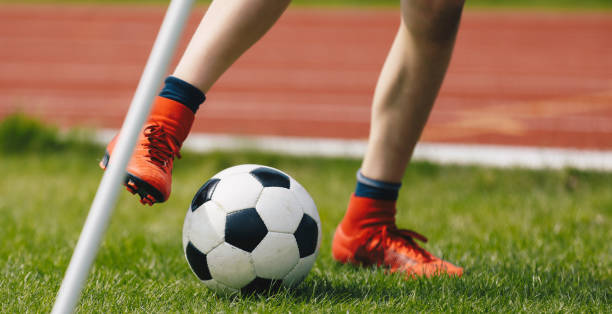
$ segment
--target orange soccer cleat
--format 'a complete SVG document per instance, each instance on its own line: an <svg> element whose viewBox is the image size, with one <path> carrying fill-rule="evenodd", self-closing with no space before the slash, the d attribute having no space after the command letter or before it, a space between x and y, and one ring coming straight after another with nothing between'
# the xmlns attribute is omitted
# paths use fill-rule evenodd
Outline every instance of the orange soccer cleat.
<svg viewBox="0 0 612 314"><path fill-rule="evenodd" d="M158 96L155 100L151 113L145 125L138 138L134 152L127 166L127 176L124 183L128 191L134 194L138 193L141 199L141 203L150 205L167 200L171 191L173 161L175 157L180 158L180 149L191 128L194 118L194 112L181 103L164 97ZM117 135L107 146L105 155L99 165L102 169L106 168L116 142Z"/></svg>
<svg viewBox="0 0 612 314"><path fill-rule="evenodd" d="M450 276L462 276L463 269L441 259L428 252L417 244L415 239L424 242L428 242L425 237L413 231L397 229L395 225L394 216L395 212L394 201L375 200L370 198L360 197L353 195L346 216L336 230L332 245L333 258L342 263L349 263L364 266L376 265L387 268L391 272L404 272L410 279L420 275L428 277L446 274ZM370 213L364 216L362 211L354 208L370 208ZM361 211L360 217L357 221L352 213Z"/></svg>

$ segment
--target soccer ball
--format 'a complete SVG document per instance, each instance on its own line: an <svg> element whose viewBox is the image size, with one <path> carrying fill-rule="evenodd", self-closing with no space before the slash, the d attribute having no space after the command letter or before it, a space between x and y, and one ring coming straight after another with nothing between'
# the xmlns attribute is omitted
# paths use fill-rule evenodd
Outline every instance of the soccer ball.
<svg viewBox="0 0 612 314"><path fill-rule="evenodd" d="M277 289L281 286L293 286L299 283L307 276L317 257L321 240L321 224L315 204L309 194L298 182L282 171L269 167L257 165L239 165L219 172L204 184L195 195L186 216L183 229L183 247L187 261L195 275L208 287L218 292L229 293L239 292L248 293Z"/></svg>

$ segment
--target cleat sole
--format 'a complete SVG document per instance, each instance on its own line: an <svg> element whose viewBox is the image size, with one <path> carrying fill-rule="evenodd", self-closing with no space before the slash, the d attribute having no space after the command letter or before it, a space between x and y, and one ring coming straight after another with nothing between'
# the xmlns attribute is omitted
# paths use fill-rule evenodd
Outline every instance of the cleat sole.
<svg viewBox="0 0 612 314"><path fill-rule="evenodd" d="M132 194L133 194L137 193L138 189L137 185L131 180L128 179L126 183L125 184L127 190Z"/></svg>
<svg viewBox="0 0 612 314"><path fill-rule="evenodd" d="M141 198L140 202L144 205L148 205L151 206L156 203L160 203L165 201L165 200L161 192L149 184L147 182L128 172L124 181L125 188L132 194L138 194ZM102 159L99 163L100 167L105 170L108 164L110 158L110 154L106 150Z"/></svg>
<svg viewBox="0 0 612 314"><path fill-rule="evenodd" d="M128 172L124 183L127 187L133 189L135 193L133 194L139 194L142 203L143 201L147 204L152 205L155 203L160 203L165 201L163 195L156 189L145 181L132 174Z"/></svg>

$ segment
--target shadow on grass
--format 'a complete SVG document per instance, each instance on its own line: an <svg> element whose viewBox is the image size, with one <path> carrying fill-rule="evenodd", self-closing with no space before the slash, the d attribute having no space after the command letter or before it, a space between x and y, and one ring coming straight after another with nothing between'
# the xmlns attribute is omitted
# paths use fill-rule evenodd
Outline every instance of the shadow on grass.
<svg viewBox="0 0 612 314"><path fill-rule="evenodd" d="M242 300L256 300L274 303L289 299L296 303L308 303L355 304L359 302L379 302L403 304L438 304L445 301L451 304L462 302L492 303L510 309L520 310L522 305L541 306L548 304L566 304L570 306L604 309L609 302L610 296L609 289L612 285L612 280L586 268L564 267L553 266L541 271L537 267L501 265L485 266L468 271L462 278L439 277L404 280L402 275L395 274L390 276L386 274L383 269L359 269L355 267L338 265L309 279L294 289L281 289L275 292L237 297Z"/></svg>

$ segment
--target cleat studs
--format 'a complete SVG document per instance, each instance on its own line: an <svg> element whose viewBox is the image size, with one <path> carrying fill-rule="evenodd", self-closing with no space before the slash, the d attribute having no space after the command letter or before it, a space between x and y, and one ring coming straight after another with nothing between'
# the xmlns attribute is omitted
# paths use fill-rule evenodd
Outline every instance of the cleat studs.
<svg viewBox="0 0 612 314"><path fill-rule="evenodd" d="M155 199L150 195L147 195L146 198L147 201L150 206L151 206L155 203Z"/></svg>
<svg viewBox="0 0 612 314"><path fill-rule="evenodd" d="M137 194L140 198L140 204L152 206L158 202L156 197L148 193L149 192L148 188L148 184L145 182L141 182L142 185L139 184L139 179L130 177L125 179L124 184L127 190L132 194Z"/></svg>
<svg viewBox="0 0 612 314"><path fill-rule="evenodd" d="M129 191L133 194L135 194L138 190L138 188L136 184L131 180L130 180L126 183L125 187L126 186L128 190Z"/></svg>

